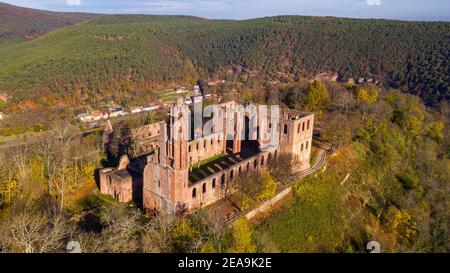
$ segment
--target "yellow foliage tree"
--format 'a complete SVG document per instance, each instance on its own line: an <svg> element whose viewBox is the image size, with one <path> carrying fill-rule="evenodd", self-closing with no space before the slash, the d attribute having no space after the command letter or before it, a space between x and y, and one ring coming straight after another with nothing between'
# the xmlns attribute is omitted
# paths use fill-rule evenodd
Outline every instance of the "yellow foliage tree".
<svg viewBox="0 0 450 273"><path fill-rule="evenodd" d="M252 253L256 251L256 248L253 242L252 237L252 231L248 222L246 218L242 217L233 222L232 229L233 244L232 249L231 247L230 252L237 253Z"/></svg>
<svg viewBox="0 0 450 273"><path fill-rule="evenodd" d="M318 113L320 116L322 112L330 100L330 97L327 89L325 85L322 83L318 81L314 81L307 90L304 105L305 109L310 111L314 111Z"/></svg>
<svg viewBox="0 0 450 273"><path fill-rule="evenodd" d="M417 234L417 224L409 213L405 211L400 210L392 206L388 210L386 217L386 226L389 231L395 234L398 239L398 241L403 242L411 242Z"/></svg>
<svg viewBox="0 0 450 273"><path fill-rule="evenodd" d="M260 175L260 179L263 185L262 189L257 197L258 200L262 200L271 198L275 196L276 192L276 183L275 181L268 171L263 170Z"/></svg>
<svg viewBox="0 0 450 273"><path fill-rule="evenodd" d="M199 231L194 228L185 220L183 220L173 229L172 234L172 238L176 251L183 252L190 252L191 245L199 236Z"/></svg>
<svg viewBox="0 0 450 273"><path fill-rule="evenodd" d="M378 91L372 88L370 89L365 89L363 88L356 91L356 99L361 103L371 104L375 103L378 99L379 93Z"/></svg>

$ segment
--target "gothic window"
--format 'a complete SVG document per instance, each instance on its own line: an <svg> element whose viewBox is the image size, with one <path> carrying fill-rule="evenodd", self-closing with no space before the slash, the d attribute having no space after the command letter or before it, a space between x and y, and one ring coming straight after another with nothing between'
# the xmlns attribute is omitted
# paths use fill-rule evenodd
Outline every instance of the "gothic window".
<svg viewBox="0 0 450 273"><path fill-rule="evenodd" d="M214 189L216 186L216 179L215 177L212 181L212 188Z"/></svg>
<svg viewBox="0 0 450 273"><path fill-rule="evenodd" d="M223 190L225 187L226 177L224 173L221 178L221 186Z"/></svg>
<svg viewBox="0 0 450 273"><path fill-rule="evenodd" d="M192 197L194 200L197 196L196 189L195 187L192 191Z"/></svg>
<svg viewBox="0 0 450 273"><path fill-rule="evenodd" d="M202 193L205 194L207 190L206 187L206 183L204 183L202 187Z"/></svg>

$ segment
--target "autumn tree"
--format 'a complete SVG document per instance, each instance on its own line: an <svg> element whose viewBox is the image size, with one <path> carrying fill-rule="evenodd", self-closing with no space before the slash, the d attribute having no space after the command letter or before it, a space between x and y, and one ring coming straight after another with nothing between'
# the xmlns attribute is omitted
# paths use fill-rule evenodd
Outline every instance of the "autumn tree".
<svg viewBox="0 0 450 273"><path fill-rule="evenodd" d="M255 252L256 248L253 241L252 236L252 230L249 224L247 218L242 217L234 221L231 228L232 232L232 236L233 242L231 249L230 247L230 252L237 253L250 253Z"/></svg>
<svg viewBox="0 0 450 273"><path fill-rule="evenodd" d="M320 115L321 115L323 111L328 104L330 100L330 97L326 86L322 83L318 81L314 81L307 90L306 93L304 104L304 108L307 110L316 112Z"/></svg>

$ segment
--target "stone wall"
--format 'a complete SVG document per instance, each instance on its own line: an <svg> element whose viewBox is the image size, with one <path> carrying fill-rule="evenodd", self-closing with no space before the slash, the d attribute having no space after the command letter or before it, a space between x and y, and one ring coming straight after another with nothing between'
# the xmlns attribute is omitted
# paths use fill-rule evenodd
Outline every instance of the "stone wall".
<svg viewBox="0 0 450 273"><path fill-rule="evenodd" d="M202 138L188 142L188 147L189 159L191 166L203 160L210 158L214 156L225 152L226 145L224 144L225 140L223 140L221 133L215 133L217 134L212 134Z"/></svg>
<svg viewBox="0 0 450 273"><path fill-rule="evenodd" d="M191 209L197 207L202 207L207 206L223 198L230 193L225 191L230 190L229 183L233 181L241 175L241 174L259 170L259 169L267 167L271 160L276 158L278 153L276 150L271 152L263 152L240 162L197 182L189 187L189 199L187 200L188 208Z"/></svg>
<svg viewBox="0 0 450 273"><path fill-rule="evenodd" d="M286 196L291 193L292 189L293 188L289 187L284 190L278 193L277 195L270 199L262 203L262 204L255 208L245 214L245 217L250 220L254 217L259 213L268 211L274 205L281 200Z"/></svg>

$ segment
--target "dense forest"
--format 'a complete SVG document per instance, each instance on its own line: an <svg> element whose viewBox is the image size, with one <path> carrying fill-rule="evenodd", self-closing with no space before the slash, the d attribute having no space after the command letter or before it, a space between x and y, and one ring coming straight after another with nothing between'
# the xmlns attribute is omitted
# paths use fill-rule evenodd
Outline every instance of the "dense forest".
<svg viewBox="0 0 450 273"><path fill-rule="evenodd" d="M213 20L184 16L111 15L97 17L81 24L62 28L32 41L0 49L0 93L9 93L11 104L19 104L29 100L45 106L50 98L75 104L85 103L94 98L101 99L121 90L125 92L150 89L157 84L172 83L192 83L199 78L238 80L249 82L290 82L313 77L320 73L337 73L339 81L363 78L379 81L382 85L419 95L429 106L449 98L449 86L450 24L443 22L412 22L381 20L368 20L320 17L285 16L239 21Z"/></svg>
<svg viewBox="0 0 450 273"><path fill-rule="evenodd" d="M58 28L79 23L96 16L95 14L77 13L68 13L44 11L18 7L0 2L0 47L11 45L34 39L40 36Z"/></svg>

